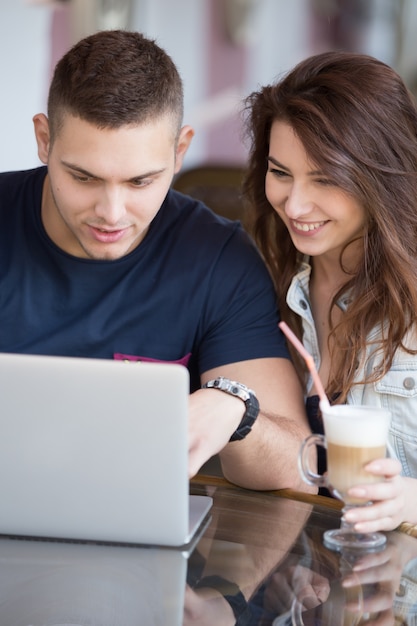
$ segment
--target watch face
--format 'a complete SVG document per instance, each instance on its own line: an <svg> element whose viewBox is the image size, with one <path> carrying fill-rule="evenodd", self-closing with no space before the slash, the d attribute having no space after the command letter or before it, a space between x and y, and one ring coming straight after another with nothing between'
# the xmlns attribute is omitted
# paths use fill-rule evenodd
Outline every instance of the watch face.
<svg viewBox="0 0 417 626"><path fill-rule="evenodd" d="M238 427L230 438L230 441L240 440L246 437L249 433L259 413L259 404L254 392L244 385L236 381L232 381L223 377L219 377L204 384L202 388L215 388L229 394L239 398L245 403L246 410Z"/></svg>
<svg viewBox="0 0 417 626"><path fill-rule="evenodd" d="M213 381L209 381L213 383L212 386L232 395L238 397L244 401L248 400L250 396L250 390L244 385L238 382L229 380L229 379L223 377L219 377Z"/></svg>

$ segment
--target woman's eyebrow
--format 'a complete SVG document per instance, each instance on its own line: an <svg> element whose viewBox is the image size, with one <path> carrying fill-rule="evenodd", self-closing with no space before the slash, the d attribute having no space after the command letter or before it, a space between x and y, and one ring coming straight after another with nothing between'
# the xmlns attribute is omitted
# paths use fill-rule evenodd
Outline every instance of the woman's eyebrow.
<svg viewBox="0 0 417 626"><path fill-rule="evenodd" d="M276 166L280 168L288 171L288 168L282 164L273 157L272 156L268 156L267 160L272 163Z"/></svg>
<svg viewBox="0 0 417 626"><path fill-rule="evenodd" d="M290 171L288 167L287 167L282 164L272 156L268 156L267 159L270 162L281 169L282 169L289 172ZM312 170L308 172L309 177L310 176L323 176L323 172L322 172L318 170Z"/></svg>

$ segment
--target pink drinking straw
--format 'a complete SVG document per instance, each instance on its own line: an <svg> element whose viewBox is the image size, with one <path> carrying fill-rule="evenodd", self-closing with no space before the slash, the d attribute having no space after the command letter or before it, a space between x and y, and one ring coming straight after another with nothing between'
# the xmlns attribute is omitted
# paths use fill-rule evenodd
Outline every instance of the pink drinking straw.
<svg viewBox="0 0 417 626"><path fill-rule="evenodd" d="M285 322L280 322L279 326L284 333L305 360L308 368L310 371L320 398L320 403L324 408L328 408L330 404L326 395L312 357Z"/></svg>

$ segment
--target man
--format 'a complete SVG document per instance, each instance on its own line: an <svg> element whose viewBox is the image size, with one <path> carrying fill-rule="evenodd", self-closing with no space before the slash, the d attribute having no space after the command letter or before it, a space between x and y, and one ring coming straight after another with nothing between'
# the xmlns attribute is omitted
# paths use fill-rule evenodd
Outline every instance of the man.
<svg viewBox="0 0 417 626"><path fill-rule="evenodd" d="M274 293L267 273L257 251L239 224L217 217L202 204L169 189L194 134L190 126L182 126L183 96L181 79L170 57L154 43L135 32L104 30L79 42L57 63L48 98L48 116L35 114L34 125L40 160L46 165L27 172L4 173L0 177L0 208L2 219L0 239L0 351L102 358L180 362L189 368L191 380L189 440L189 474L194 475L204 462L219 451L225 477L246 487L263 489L301 486L295 456L307 429L300 388L277 324ZM262 409L258 418L256 395ZM234 385L218 376L240 383Z"/></svg>

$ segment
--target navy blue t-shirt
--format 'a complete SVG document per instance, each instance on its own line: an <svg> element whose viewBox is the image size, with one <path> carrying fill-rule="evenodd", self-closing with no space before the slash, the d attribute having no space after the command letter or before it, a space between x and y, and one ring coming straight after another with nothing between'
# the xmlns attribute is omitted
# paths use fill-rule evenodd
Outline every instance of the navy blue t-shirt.
<svg viewBox="0 0 417 626"><path fill-rule="evenodd" d="M269 275L254 244L239 224L215 215L200 202L170 189L144 240L129 254L117 260L92 260L71 256L55 245L45 232L40 215L43 181L48 170L42 167L29 171L0 174L0 351L8 352L135 360L152 360L184 363L190 369L192 390L198 387L200 373L224 364L262 357L288 357L284 339L277 327L276 299Z"/></svg>

